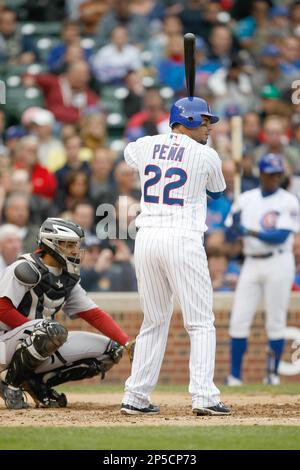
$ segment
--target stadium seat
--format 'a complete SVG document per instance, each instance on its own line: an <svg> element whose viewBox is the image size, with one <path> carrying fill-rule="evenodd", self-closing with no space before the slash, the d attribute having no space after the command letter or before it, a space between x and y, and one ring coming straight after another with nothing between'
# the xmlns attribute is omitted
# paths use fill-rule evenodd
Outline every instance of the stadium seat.
<svg viewBox="0 0 300 470"><path fill-rule="evenodd" d="M123 113L123 104L122 100L127 96L128 92L125 87L108 85L106 86L102 86L100 90L100 94L103 107L107 113Z"/></svg>
<svg viewBox="0 0 300 470"><path fill-rule="evenodd" d="M126 116L122 113L116 112L114 112L107 115L107 125L109 140L113 140L122 138L123 136L124 130L126 123Z"/></svg>
<svg viewBox="0 0 300 470"><path fill-rule="evenodd" d="M38 38L46 37L50 36L56 38L60 37L62 29L62 22L43 22L39 23L35 22L26 22L21 25L21 33L27 35L31 35Z"/></svg>
<svg viewBox="0 0 300 470"><path fill-rule="evenodd" d="M7 82L6 95L6 110L8 114L18 119L20 119L23 113L27 108L35 106L44 106L44 100L43 96L41 92L38 88L34 87L27 88L17 85L18 76L11 76ZM15 82L12 79L16 78ZM16 86L12 86L15 84L16 82Z"/></svg>

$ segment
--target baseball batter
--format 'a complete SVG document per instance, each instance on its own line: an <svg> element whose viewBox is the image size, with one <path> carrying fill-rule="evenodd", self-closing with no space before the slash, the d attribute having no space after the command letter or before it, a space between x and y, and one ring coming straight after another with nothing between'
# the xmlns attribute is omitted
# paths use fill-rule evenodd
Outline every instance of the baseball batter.
<svg viewBox="0 0 300 470"><path fill-rule="evenodd" d="M266 317L266 329L269 340L269 348L266 383L279 385L278 366L284 347L284 331L286 324L287 311L291 288L295 273L293 250L293 232L299 232L299 203L295 196L280 188L280 184L284 170L283 160L279 155L268 154L259 161L260 177L260 187L243 193L233 206L225 224L231 227L227 233L234 238L238 236L243 236L243 249L245 257L235 296L230 325L231 347L231 373L228 379L228 384L233 386L242 384L241 372L243 356L247 349L247 340L252 322L259 302L264 298Z"/></svg>
<svg viewBox="0 0 300 470"><path fill-rule="evenodd" d="M131 353L132 344L127 336L112 319L95 304L81 287L79 274L81 255L80 245L84 238L84 233L81 227L73 222L49 217L42 225L39 234L39 250L33 253L23 255L18 261L7 267L0 281L0 372L0 395L4 400L7 407L11 409L19 409L28 407L23 395L24 389L33 397L37 405L48 407L64 407L67 403L65 395L57 393L52 387L71 380L78 380L100 374L104 377L105 372L121 359L124 345ZM55 320L55 315L61 309L71 318L81 317L107 336L79 331L68 332L65 327Z"/></svg>
<svg viewBox="0 0 300 470"><path fill-rule="evenodd" d="M220 119L213 115L206 101L199 98L183 98L173 104L170 115L171 133L142 138L128 144L125 150L125 159L128 165L138 170L142 189L141 212L136 221L138 231L135 248L135 262L139 292L144 318L137 340L131 374L125 385L125 394L120 411L125 414L159 413L159 407L150 403L150 394L157 382L166 346L169 325L173 310L173 297L177 297L181 305L185 327L190 337L190 381L189 390L192 396L192 408L195 415L216 414L230 414L230 409L220 402L220 394L213 382L215 351L215 332L212 308L212 290L203 243L203 234L206 229L205 223L208 192L217 198L226 187L221 168L221 162L216 152L205 145L212 125Z"/></svg>

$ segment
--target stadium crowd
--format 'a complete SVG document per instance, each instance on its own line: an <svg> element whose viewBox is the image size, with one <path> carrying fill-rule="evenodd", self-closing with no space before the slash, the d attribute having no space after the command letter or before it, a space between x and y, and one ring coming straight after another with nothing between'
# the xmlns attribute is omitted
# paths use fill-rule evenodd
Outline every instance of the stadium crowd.
<svg viewBox="0 0 300 470"><path fill-rule="evenodd" d="M85 255L82 267L82 285L89 291L136 291L136 282L132 260L134 240L126 236L137 212L140 193L135 173L124 163L123 150L127 142L139 137L168 131L168 110L171 102L186 94L184 77L183 34L190 31L196 34L196 95L208 100L221 122L213 128L209 143L222 157L227 189L219 200L208 199L206 246L213 286L216 291L230 291L235 289L242 261L240 240L230 245L226 240L224 223L233 199L234 164L231 157L230 118L234 115L243 115L242 192L259 186L257 161L266 153L283 155L286 172L281 186L300 197L300 95L297 91L300 66L300 1L285 0L184 0L9 0L0 2L0 79L6 83L6 104L0 105L0 271L15 260L20 253L34 250L39 226L48 215L70 218L80 224L86 232ZM101 210L103 203L115 206L113 229L108 239L104 239L106 212ZM300 290L300 235L296 235L294 249L297 271L293 289Z"/></svg>

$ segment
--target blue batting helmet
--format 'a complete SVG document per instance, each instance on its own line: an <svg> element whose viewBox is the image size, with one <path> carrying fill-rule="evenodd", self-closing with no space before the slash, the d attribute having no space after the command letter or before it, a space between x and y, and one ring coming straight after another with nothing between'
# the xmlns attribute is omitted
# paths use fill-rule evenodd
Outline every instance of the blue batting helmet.
<svg viewBox="0 0 300 470"><path fill-rule="evenodd" d="M182 98L178 100L172 105L170 113L170 119L169 124L171 128L175 123L181 124L186 127L191 129L199 127L202 123L201 115L209 117L212 124L218 122L219 118L211 113L211 109L207 102L203 99L196 97L190 97L186 98Z"/></svg>
<svg viewBox="0 0 300 470"><path fill-rule="evenodd" d="M284 166L283 159L281 155L275 154L270 153L262 157L259 162L259 169L261 173L271 174L276 173L283 173L284 171Z"/></svg>

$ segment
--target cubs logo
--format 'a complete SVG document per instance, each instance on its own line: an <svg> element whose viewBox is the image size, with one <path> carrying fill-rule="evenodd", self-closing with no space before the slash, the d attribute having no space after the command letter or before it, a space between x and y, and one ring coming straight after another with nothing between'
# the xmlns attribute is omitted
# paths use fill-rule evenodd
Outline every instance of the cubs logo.
<svg viewBox="0 0 300 470"><path fill-rule="evenodd" d="M265 230L270 230L275 228L278 217L280 214L279 212L275 211L270 211L266 213L265 213L262 218L260 222L261 227Z"/></svg>

